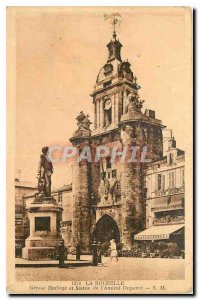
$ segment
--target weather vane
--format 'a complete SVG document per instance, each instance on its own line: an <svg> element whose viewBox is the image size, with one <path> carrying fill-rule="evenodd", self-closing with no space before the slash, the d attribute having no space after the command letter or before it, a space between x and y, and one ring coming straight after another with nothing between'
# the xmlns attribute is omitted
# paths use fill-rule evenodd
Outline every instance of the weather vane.
<svg viewBox="0 0 199 300"><path fill-rule="evenodd" d="M113 13L111 14L104 14L104 20L107 21L107 20L110 21L110 22L113 27L113 38L116 38L116 24L120 25L121 21L121 15L118 13Z"/></svg>

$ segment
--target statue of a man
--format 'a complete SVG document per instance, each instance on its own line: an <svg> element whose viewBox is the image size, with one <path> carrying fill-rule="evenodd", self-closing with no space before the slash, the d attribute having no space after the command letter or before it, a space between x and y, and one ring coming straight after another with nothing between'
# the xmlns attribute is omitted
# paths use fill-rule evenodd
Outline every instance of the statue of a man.
<svg viewBox="0 0 199 300"><path fill-rule="evenodd" d="M101 182L99 187L98 190L99 197L105 199L103 200L108 200L108 196L110 192L110 183L108 179L106 179L106 177L104 173L102 173L101 178Z"/></svg>
<svg viewBox="0 0 199 300"><path fill-rule="evenodd" d="M46 197L50 197L51 195L51 176L53 172L53 167L52 163L47 156L49 148L48 146L42 148L42 152L40 156L39 166L38 171L38 189L40 196L41 194L44 195Z"/></svg>

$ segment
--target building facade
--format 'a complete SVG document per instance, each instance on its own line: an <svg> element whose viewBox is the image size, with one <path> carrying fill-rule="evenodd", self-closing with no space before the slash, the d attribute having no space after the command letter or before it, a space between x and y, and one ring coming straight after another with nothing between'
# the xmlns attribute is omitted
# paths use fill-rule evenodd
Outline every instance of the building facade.
<svg viewBox="0 0 199 300"><path fill-rule="evenodd" d="M62 204L61 205L63 209L61 227L61 231L62 237L64 240L65 245L70 249L72 240L72 204L73 200L72 189L72 184L68 184L70 185L65 185L59 188L52 191L52 195L58 204Z"/></svg>
<svg viewBox="0 0 199 300"><path fill-rule="evenodd" d="M35 185L31 182L26 181L22 181L17 178L15 178L15 245L16 255L19 256L21 255L21 250L24 246L25 239L28 237L29 233L29 222L26 211L25 206L24 196L37 191L36 185Z"/></svg>
<svg viewBox="0 0 199 300"><path fill-rule="evenodd" d="M173 242L178 244L179 249L184 249L184 236L185 214L185 197L184 190L185 182L184 178L185 158L184 152L176 147L176 142L174 138L170 138L168 145L168 149L165 156L161 159L150 163L149 162L145 177L146 212L146 229L135 236L136 241L160 241Z"/></svg>

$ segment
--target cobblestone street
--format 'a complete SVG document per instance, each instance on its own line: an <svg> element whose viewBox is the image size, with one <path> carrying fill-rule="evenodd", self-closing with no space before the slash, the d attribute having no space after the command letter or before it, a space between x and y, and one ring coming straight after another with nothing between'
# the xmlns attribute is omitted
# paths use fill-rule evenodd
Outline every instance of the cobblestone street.
<svg viewBox="0 0 199 300"><path fill-rule="evenodd" d="M102 267L101 265L95 267L91 266L68 267L59 269L58 267L46 267L36 268L30 267L20 268L16 268L16 279L20 281L42 281L87 280L166 280L170 279L179 280L184 279L184 259L164 259L154 258L150 259L146 258L122 258L117 262L111 262L106 258Z"/></svg>

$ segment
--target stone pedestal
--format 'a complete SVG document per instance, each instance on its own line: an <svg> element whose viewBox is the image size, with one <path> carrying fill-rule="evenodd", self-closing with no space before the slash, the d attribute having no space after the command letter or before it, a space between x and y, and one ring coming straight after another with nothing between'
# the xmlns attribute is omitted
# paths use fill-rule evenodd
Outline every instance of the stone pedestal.
<svg viewBox="0 0 199 300"><path fill-rule="evenodd" d="M45 201L45 199L41 202L36 202L31 203L28 209L28 213L30 222L30 235L25 242L25 246L22 250L22 257L29 260L35 260L51 258L49 257L54 254L58 248L59 244L62 240L60 232L60 224L62 211L63 209L55 202L53 198L51 198Z"/></svg>

